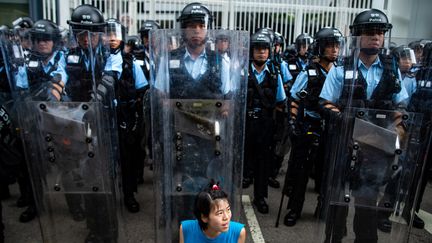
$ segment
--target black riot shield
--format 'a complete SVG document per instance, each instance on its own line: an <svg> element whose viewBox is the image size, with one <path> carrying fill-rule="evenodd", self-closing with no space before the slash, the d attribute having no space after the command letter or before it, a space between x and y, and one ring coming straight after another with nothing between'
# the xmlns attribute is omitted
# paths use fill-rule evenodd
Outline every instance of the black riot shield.
<svg viewBox="0 0 432 243"><path fill-rule="evenodd" d="M36 201L44 242L83 242L87 240L98 242L124 242L121 220L119 216L117 163L116 158L117 146L114 106L113 78L104 74L104 65L107 58L108 50L103 44L106 38L103 33L75 29L68 46L60 46L60 43L54 43L54 48L51 53L42 55L37 46L38 40L31 40L33 46L29 48L27 57L24 55L18 39L3 39L4 48L8 53L6 62L11 80L12 93L16 102L25 150ZM90 40L84 45L82 40ZM52 92L58 92L59 98Z"/></svg>
<svg viewBox="0 0 432 243"><path fill-rule="evenodd" d="M234 220L239 218L240 206L244 127L245 102L248 55L249 37L246 32L234 31L227 31L230 43L229 53L222 53L215 49L214 41L219 32L215 30L207 31L205 47L201 53L206 58L196 61L202 61L197 70L191 70L187 59L188 45L183 30L158 30L151 33L150 51L155 64L152 74L151 100L153 139L153 152L155 169L156 211L157 242L174 242L178 237L178 229L182 220L194 218L193 211L195 196L213 179L220 183L221 188L229 194Z"/></svg>
<svg viewBox="0 0 432 243"><path fill-rule="evenodd" d="M323 220L319 228L320 232L318 241L325 242L406 242L411 228L411 209L410 205L415 198L418 184L415 179L415 174L418 169L417 162L420 157L422 114L407 110L408 94L402 82L397 60L387 48L380 48L372 65L365 69L363 55L374 55L373 50L363 49L361 37L350 37L347 41L349 48L344 59L344 67L339 67L338 74L341 94L335 104L341 112L331 114L328 118L330 133L332 148L328 151L324 197L324 204L322 216ZM381 77L377 83L373 83L372 77L377 74ZM390 228L383 228L383 222L390 224ZM328 78L325 82L333 82Z"/></svg>

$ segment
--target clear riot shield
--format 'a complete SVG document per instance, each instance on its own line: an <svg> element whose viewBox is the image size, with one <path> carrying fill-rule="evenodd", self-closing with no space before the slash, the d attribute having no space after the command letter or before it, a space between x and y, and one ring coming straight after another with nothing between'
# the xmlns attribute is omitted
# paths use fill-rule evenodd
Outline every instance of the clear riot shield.
<svg viewBox="0 0 432 243"><path fill-rule="evenodd" d="M359 37L349 37L347 43L349 48L345 55L343 67L339 67L338 73L340 88L340 96L334 103L342 113L330 115L329 124L330 143L334 145L329 151L324 196L323 220L318 228L320 232L318 242L405 242L409 238L412 205L417 189L417 184L415 176L421 149L421 127L423 114L407 111L408 94L401 80L401 74L398 68L398 61L387 48L374 49L363 46L370 40ZM381 72L379 82L374 83L371 77ZM367 69L364 64L368 61L364 58L375 56ZM382 228L384 220L390 223L390 228ZM384 39L384 43L389 43L389 39ZM337 81L327 79L327 83ZM374 87L370 91L368 86Z"/></svg>
<svg viewBox="0 0 432 243"><path fill-rule="evenodd" d="M151 33L150 51L155 64L152 74L151 107L152 112L153 148L155 171L155 188L157 205L156 212L157 242L170 242L178 240L178 229L182 220L193 219L193 208L195 197L212 179L220 183L221 188L229 194L234 220L239 218L240 211L242 166L247 69L249 50L249 36L247 32L235 31L225 31L224 34L228 36L230 46L228 52L224 53L215 48L215 39L222 32L217 30L208 30L204 42L199 42L206 59L198 59L199 67L194 70L190 68L186 50L195 44L188 42L185 30L158 30Z"/></svg>
<svg viewBox="0 0 432 243"><path fill-rule="evenodd" d="M54 43L55 50L49 55L42 55L37 46L38 40L31 40L32 45L25 56L19 39L10 38L2 40L7 52L7 62L13 95L17 103L19 119L39 216L44 242L124 242L117 199L119 198L116 153L117 146L113 102L114 97L112 78L103 75L108 49L104 45L106 38L103 33L75 29L69 46L60 46L59 43ZM61 100L56 99L52 92L61 81L66 92L61 92ZM52 63L47 68L46 63Z"/></svg>

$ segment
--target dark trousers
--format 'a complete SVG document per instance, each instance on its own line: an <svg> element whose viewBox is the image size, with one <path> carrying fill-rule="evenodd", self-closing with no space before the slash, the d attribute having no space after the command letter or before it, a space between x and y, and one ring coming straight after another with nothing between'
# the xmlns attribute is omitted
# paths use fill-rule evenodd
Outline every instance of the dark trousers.
<svg viewBox="0 0 432 243"><path fill-rule="evenodd" d="M137 181L138 173L140 169L140 165L143 153L140 153L141 150L140 145L140 139L138 139L138 134L134 132L128 131L124 129L119 128L119 134L120 160L122 173L123 191L124 196L132 196L134 192L137 192Z"/></svg>
<svg viewBox="0 0 432 243"><path fill-rule="evenodd" d="M0 243L4 243L4 227L2 213L2 205L0 201Z"/></svg>
<svg viewBox="0 0 432 243"><path fill-rule="evenodd" d="M271 147L273 139L273 121L272 117L260 116L256 118L248 117L246 121L245 149L244 170L244 177L254 178L254 196L256 199L267 197L268 191L268 178L270 174L272 155L272 151Z"/></svg>
<svg viewBox="0 0 432 243"><path fill-rule="evenodd" d="M87 220L87 226L90 231L104 238L104 242L111 243L116 243L118 234L118 225L117 216L114 203L115 203L114 195L110 193L101 193L97 194L88 194L84 195L85 209Z"/></svg>
<svg viewBox="0 0 432 243"><path fill-rule="evenodd" d="M315 179L321 186L322 172L321 165L324 154L323 145L320 141L321 132L320 121L319 119L305 118L305 125L308 126L307 133L299 136L292 139L292 149L291 156L289 161L288 170L291 170L290 175L292 179L292 192L291 192L288 204L288 208L299 214L301 213L305 199L305 194L310 174L314 165L316 166Z"/></svg>
<svg viewBox="0 0 432 243"><path fill-rule="evenodd" d="M394 155L385 154L382 150L364 144L360 144L360 151L358 154L358 159L354 170L350 170L348 165L351 162L348 160L345 165L339 164L335 170L340 171L333 175L340 183L338 189L333 197L334 201L338 202L340 193L344 193L345 183L349 183L353 198L355 207L355 211L353 223L353 229L356 236L355 243L373 243L378 241L377 227L378 217L378 213L382 212L380 207L377 207L379 188L388 185L389 173L389 167L394 159ZM343 236L339 228L346 228L346 215L348 215L348 206L334 206L333 204L330 208L326 226L331 228L326 230L327 237L333 240L329 242L340 242ZM336 207L336 213L331 213L331 207Z"/></svg>

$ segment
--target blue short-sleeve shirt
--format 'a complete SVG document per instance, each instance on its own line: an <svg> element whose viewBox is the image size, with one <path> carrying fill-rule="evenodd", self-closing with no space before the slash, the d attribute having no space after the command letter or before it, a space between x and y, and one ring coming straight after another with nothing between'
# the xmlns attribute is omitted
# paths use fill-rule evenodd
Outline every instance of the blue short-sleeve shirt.
<svg viewBox="0 0 432 243"><path fill-rule="evenodd" d="M345 76L343 67L339 66L332 69L328 74L321 92L320 97L331 102L336 103L338 102L342 92L343 84ZM378 57L373 64L368 68L365 66L361 60L359 60L358 65L358 71L360 71L364 77L367 83L367 99L370 99L382 76L384 68L382 63ZM408 99L408 94L403 84L401 90L399 93L393 95L393 101L397 104ZM354 75L352 72L351 74L353 77ZM400 78L400 71L399 76Z"/></svg>

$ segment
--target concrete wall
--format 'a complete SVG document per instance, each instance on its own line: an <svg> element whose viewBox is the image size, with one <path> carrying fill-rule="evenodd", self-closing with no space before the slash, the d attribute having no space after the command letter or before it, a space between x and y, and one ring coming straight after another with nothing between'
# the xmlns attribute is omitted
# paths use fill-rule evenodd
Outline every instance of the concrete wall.
<svg viewBox="0 0 432 243"><path fill-rule="evenodd" d="M392 14L391 22L393 25L392 36L397 37L421 38L425 38L432 39L432 11L431 13L432 5L432 1L428 0L390 0L391 2L390 10Z"/></svg>

